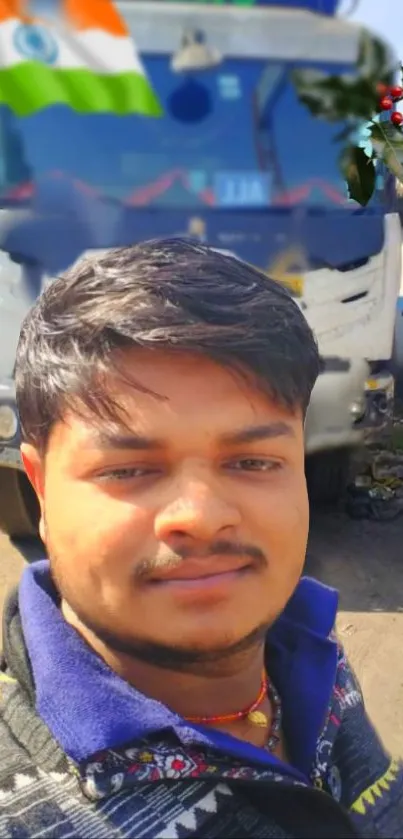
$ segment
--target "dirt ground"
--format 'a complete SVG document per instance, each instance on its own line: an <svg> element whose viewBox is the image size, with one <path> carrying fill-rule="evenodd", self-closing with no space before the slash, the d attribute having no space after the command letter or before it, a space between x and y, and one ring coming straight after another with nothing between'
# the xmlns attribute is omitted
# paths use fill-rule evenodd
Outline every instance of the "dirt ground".
<svg viewBox="0 0 403 839"><path fill-rule="evenodd" d="M396 755L403 755L403 522L403 518L387 524L352 521L343 512L332 511L313 515L306 569L307 573L338 589L340 594L339 632L362 684L369 712L389 749ZM0 608L9 587L17 582L25 561L24 556L30 560L39 557L38 545L33 544L12 546L6 538L0 536Z"/></svg>
<svg viewBox="0 0 403 839"><path fill-rule="evenodd" d="M353 521L339 511L313 516L306 572L340 591L340 609L338 623L339 634L344 643L352 663L360 679L369 713L390 750L396 755L403 755L403 552L403 517L388 523Z"/></svg>

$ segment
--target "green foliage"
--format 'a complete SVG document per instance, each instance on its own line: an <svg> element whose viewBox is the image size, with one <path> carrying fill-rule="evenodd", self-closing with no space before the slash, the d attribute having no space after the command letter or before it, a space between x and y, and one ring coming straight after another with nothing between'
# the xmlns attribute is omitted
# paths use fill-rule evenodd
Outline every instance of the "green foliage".
<svg viewBox="0 0 403 839"><path fill-rule="evenodd" d="M403 182L403 133L389 121L381 121L374 116L379 109L379 84L393 85L394 71L388 49L381 41L364 32L360 40L358 60L355 72L338 75L330 74L315 70L298 70L293 72L293 80L299 99L315 117L336 123L345 123L345 128L335 137L335 141L344 143L340 158L340 167L347 184L349 196L363 206L367 205L375 188L376 174L374 161L381 160L397 178ZM352 138L363 124L367 123L368 143L370 147L370 153L357 145Z"/></svg>
<svg viewBox="0 0 403 839"><path fill-rule="evenodd" d="M382 161L397 178L403 184L403 135L400 129L388 122L372 122L370 129L370 133L372 144L376 158Z"/></svg>
<svg viewBox="0 0 403 839"><path fill-rule="evenodd" d="M343 174L348 186L348 193L350 198L358 202L361 206L365 206L369 201L374 191L376 175L374 163L366 154L364 150L356 146L350 145L344 149L340 157L340 163Z"/></svg>

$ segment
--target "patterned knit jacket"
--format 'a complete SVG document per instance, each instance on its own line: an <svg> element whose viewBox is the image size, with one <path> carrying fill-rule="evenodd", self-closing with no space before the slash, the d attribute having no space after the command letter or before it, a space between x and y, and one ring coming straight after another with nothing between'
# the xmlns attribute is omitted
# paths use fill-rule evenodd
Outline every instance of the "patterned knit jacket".
<svg viewBox="0 0 403 839"><path fill-rule="evenodd" d="M330 705L318 742L309 777L298 777L279 762L277 770L256 761L241 760L216 747L182 742L172 730L112 748L80 761L68 757L36 710L36 690L16 592L5 608L3 635L4 651L0 677L0 837L25 839L81 837L85 839L135 838L144 839L229 839L236 836L257 839L312 837L403 837L403 767L386 754L365 712L360 689L340 646Z"/></svg>

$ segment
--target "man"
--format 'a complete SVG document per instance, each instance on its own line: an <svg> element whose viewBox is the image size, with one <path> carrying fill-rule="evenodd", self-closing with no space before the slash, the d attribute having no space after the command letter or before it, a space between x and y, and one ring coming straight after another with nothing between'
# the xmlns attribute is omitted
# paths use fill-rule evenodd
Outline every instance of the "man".
<svg viewBox="0 0 403 839"><path fill-rule="evenodd" d="M41 534L50 559L27 568L5 611L0 737L0 836L5 837L216 837L403 837L403 770L385 752L366 716L360 690L333 633L337 602L336 593L302 576L308 532L308 504L304 472L303 419L320 366L316 344L307 323L287 291L246 264L182 240L162 240L84 260L46 289L23 323L16 365L16 385L23 438L22 457L41 506Z"/></svg>

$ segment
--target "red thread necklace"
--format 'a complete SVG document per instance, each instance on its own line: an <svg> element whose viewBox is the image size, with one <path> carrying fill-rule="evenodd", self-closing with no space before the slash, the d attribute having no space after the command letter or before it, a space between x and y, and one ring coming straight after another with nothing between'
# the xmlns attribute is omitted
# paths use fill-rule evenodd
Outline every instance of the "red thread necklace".
<svg viewBox="0 0 403 839"><path fill-rule="evenodd" d="M254 701L247 707L239 711L223 715L207 716L195 716L186 718L189 722L197 724L209 724L229 722L244 719L248 719L248 721L259 726L267 726L268 718L266 714L258 709L267 695L270 686L269 680L265 671L263 671L258 695Z"/></svg>

